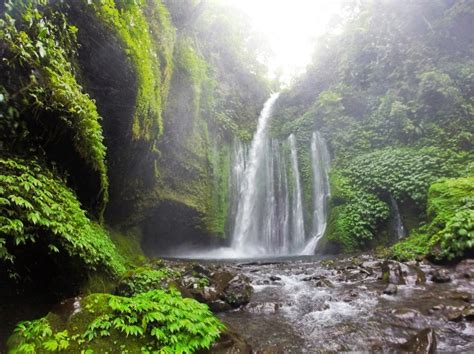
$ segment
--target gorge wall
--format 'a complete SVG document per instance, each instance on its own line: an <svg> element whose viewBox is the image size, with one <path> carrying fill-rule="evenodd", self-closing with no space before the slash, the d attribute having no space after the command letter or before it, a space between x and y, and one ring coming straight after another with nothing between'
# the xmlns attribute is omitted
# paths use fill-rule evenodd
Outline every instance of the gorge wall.
<svg viewBox="0 0 474 354"><path fill-rule="evenodd" d="M69 262L84 269L120 273L132 243L142 242L146 251L151 254L164 253L174 242L207 243L223 238L226 231L228 203L228 179L232 144L235 138L246 141L251 138L261 106L269 94L269 87L255 53L245 48L254 40L242 20L235 20L231 9L202 1L121 0L64 2L63 1L8 1L2 5L0 29L1 75L0 87L1 212L0 262L9 266L1 268L2 278L33 278L35 283L41 278L28 273L35 261L28 256L32 248L52 259L51 269L57 269ZM5 286L5 292L17 287Z"/></svg>

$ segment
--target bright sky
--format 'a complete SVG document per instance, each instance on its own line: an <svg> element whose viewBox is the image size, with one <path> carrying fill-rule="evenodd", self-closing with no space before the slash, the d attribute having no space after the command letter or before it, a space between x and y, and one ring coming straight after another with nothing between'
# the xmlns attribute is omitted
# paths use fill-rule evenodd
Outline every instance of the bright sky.
<svg viewBox="0 0 474 354"><path fill-rule="evenodd" d="M284 73L283 78L285 82L294 74L301 73L310 61L315 45L316 38L325 32L332 17L340 13L341 5L345 0L225 0L247 13L252 21L256 31L264 34L270 41L270 45L274 55L270 64L270 71L274 72L279 66Z"/></svg>

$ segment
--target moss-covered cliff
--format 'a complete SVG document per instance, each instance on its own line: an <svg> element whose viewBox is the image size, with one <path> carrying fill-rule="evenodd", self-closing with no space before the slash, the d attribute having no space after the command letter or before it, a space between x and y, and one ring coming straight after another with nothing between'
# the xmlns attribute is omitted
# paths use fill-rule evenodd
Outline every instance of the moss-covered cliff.
<svg viewBox="0 0 474 354"><path fill-rule="evenodd" d="M218 5L197 1L164 2L159 0L76 1L72 2L24 0L8 1L1 5L0 40L0 144L2 161L0 171L0 262L11 266L1 276L19 274L23 279L32 274L32 282L40 281L28 270L32 264L25 247L54 260L55 254L70 259L84 269L98 269L116 274L121 272L127 257L119 254L127 237L121 236L118 251L111 241L107 229L134 234L130 241L142 240L150 253L161 252L162 245L178 242L210 242L225 235L228 200L228 176L230 165L230 146L234 138L249 139L268 89L255 55L244 48L251 34ZM60 272L60 265L55 261L50 265ZM103 247L104 254L96 256L97 248Z"/></svg>

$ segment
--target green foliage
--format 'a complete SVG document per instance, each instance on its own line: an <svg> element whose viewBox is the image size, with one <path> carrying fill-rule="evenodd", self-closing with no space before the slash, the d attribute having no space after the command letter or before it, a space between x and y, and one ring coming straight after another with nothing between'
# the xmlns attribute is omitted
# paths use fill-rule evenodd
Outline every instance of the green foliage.
<svg viewBox="0 0 474 354"><path fill-rule="evenodd" d="M10 354L23 353L54 352L68 350L70 344L67 330L59 332L53 334L52 330L49 323L46 318L33 321L24 321L19 323L15 329L14 333L17 333L22 339L21 343L15 348L9 351Z"/></svg>
<svg viewBox="0 0 474 354"><path fill-rule="evenodd" d="M429 189L428 202L428 211L430 222L416 231L406 239L392 247L393 256L402 259L409 259L416 255L431 255L439 259L446 259L451 260L462 256L474 248L474 176L461 178L442 180L433 184Z"/></svg>
<svg viewBox="0 0 474 354"><path fill-rule="evenodd" d="M24 245L41 241L47 244L51 254L62 252L73 258L79 258L86 267L92 270L102 268L116 275L124 271L123 260L118 254L107 234L100 226L91 222L86 216L75 196L62 180L36 162L20 159L1 159L0 161L0 260L14 265L15 259L15 249Z"/></svg>
<svg viewBox="0 0 474 354"><path fill-rule="evenodd" d="M407 208L425 208L429 186L440 178L472 175L474 128L472 124L474 113L472 64L473 48L466 33L470 33L470 25L474 20L474 4L468 1L438 1L401 3L396 0L369 1L347 6L345 20L339 24L341 32L327 34L317 47L312 63L305 74L288 90L280 95L271 125L273 135L281 138L293 132L304 145L309 146L311 133L318 129L328 142L333 158L332 172L337 172L337 178L332 179L332 209L325 242L335 243L341 250L352 251L371 240L383 241L388 225L387 202L391 196ZM420 230L407 240L406 249L396 248L407 255L412 247L414 254L426 254L426 246L421 243L431 238L435 231ZM470 237L467 228L463 238L453 236L461 245L443 243L441 248L449 247L451 256L465 251ZM469 225L469 213L465 210L447 234L456 234L461 224Z"/></svg>
<svg viewBox="0 0 474 354"><path fill-rule="evenodd" d="M382 200L388 200L387 194L400 201L414 202L421 206L425 205L427 199L429 186L435 181L442 177L457 176L470 173L470 167L466 167L466 162L472 159L468 153L458 153L448 150L431 147L418 149L409 148L383 149L357 156L349 161L339 164L339 168L334 169L331 174L332 206L338 210L331 214L330 226L328 230L328 239L341 245L345 251L353 251L379 236L381 226L384 226L390 215L389 205Z"/></svg>
<svg viewBox="0 0 474 354"><path fill-rule="evenodd" d="M466 251L474 249L474 197L464 199L464 205L448 220L444 229L440 233L441 257L446 258L450 260L458 257L462 257Z"/></svg>
<svg viewBox="0 0 474 354"><path fill-rule="evenodd" d="M440 246L439 256L437 257L451 259L462 256L464 252L474 247L474 177L465 177L467 178L450 179L441 181L434 184L430 187L428 205L428 213L431 218L431 222L427 230L428 234L432 236Z"/></svg>
<svg viewBox="0 0 474 354"><path fill-rule="evenodd" d="M415 259L429 254L431 249L434 245L430 237L423 229L413 231L407 238L391 247L388 253L388 257L394 258L401 261L405 261Z"/></svg>
<svg viewBox="0 0 474 354"><path fill-rule="evenodd" d="M341 247L343 252L352 252L360 249L367 245L368 241L372 240L380 223L386 220L390 214L389 206L374 195L369 193L361 192L354 192L349 195L343 197L347 199L347 204L337 205L331 210L330 219L327 235L328 240L336 243Z"/></svg>
<svg viewBox="0 0 474 354"><path fill-rule="evenodd" d="M166 267L155 269L145 267L141 267L127 272L120 281L120 282L117 288L117 294L123 296L134 296L138 294L147 292L158 288L165 287L169 281L178 277L179 277L180 273L170 268Z"/></svg>
<svg viewBox="0 0 474 354"><path fill-rule="evenodd" d="M70 325L70 330L63 330L64 324L55 323L55 316L50 314L45 318L29 322L20 323L15 331L15 335L10 341L14 346L11 351L15 353L25 353L37 350L41 348L44 353L64 349L67 342L67 349L73 352L88 350L101 352L105 349L110 349L112 345L122 348L123 352L133 352L137 350L141 352L182 353L190 353L203 349L208 349L213 342L219 337L221 332L225 327L210 311L207 306L192 299L182 298L178 291L172 290L155 290L137 295L129 298L109 295L93 294L83 300L84 310L71 319L76 325ZM83 317L80 323L79 317Z"/></svg>
<svg viewBox="0 0 474 354"><path fill-rule="evenodd" d="M420 203L426 202L427 192L430 185L439 178L459 176L463 171L464 165L470 155L456 153L452 151L430 147L421 149L405 148L389 148L358 156L350 162L344 172L355 187L373 192L388 192L396 199L400 201L407 199Z"/></svg>
<svg viewBox="0 0 474 354"><path fill-rule="evenodd" d="M76 41L77 27L69 26L63 12L40 6L49 4L49 1L37 2L32 0L19 2L10 1L5 5L7 10L0 22L0 36L14 57L7 59L7 65L28 74L17 93L9 96L4 95L8 109L7 120L1 123L16 127L10 120L19 118L10 110L19 102L31 112L37 113L39 119L46 121L55 117L56 130L50 131L46 129L45 134L52 140L69 130L73 131L74 136L73 140L74 146L80 157L100 174L100 202L99 211L103 213L108 197L108 181L105 160L106 149L104 145L100 120L94 101L85 93L76 78L75 69L71 62L77 46ZM18 140L17 131L11 131L9 135L0 137L8 142L8 138ZM29 132L22 135L35 135L37 132Z"/></svg>
<svg viewBox="0 0 474 354"><path fill-rule="evenodd" d="M117 5L114 0L95 0L90 2L100 19L109 26L110 30L118 35L123 42L126 51L136 72L138 84L138 92L132 129L133 139L143 139L151 141L156 139L163 133L162 110L163 100L166 99L171 72L170 47L171 49L174 37L166 10L159 1L153 2L156 7L152 8L152 14L156 12L158 16L154 16L150 25L145 14L146 6L146 0L128 1L117 1ZM160 50L167 49L162 53L164 61L165 73L161 75L160 58L157 54ZM171 47L160 40L160 29L159 23L164 26L163 37L171 43ZM150 27L154 29L154 33L150 31Z"/></svg>

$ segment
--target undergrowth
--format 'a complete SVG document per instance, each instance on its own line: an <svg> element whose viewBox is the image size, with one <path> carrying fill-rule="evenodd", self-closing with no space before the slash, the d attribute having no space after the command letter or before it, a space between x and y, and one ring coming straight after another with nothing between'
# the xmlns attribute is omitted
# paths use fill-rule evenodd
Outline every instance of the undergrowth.
<svg viewBox="0 0 474 354"><path fill-rule="evenodd" d="M78 257L85 266L91 270L102 268L116 276L124 271L123 260L105 231L98 225L89 220L73 192L67 187L65 182L40 165L38 161L15 158L0 158L0 262L14 266L15 262L15 249L23 245L41 241L47 242L50 254L64 252L71 257Z"/></svg>
<svg viewBox="0 0 474 354"><path fill-rule="evenodd" d="M115 343L115 349L125 353L139 352L144 353L158 352L163 353L191 353L201 349L208 349L226 327L210 312L207 306L189 298L182 298L178 290L170 290L154 290L128 298L104 294L93 294L82 300L83 310L70 319L67 328L53 315L38 320L19 323L10 341L12 353L54 352L64 350L72 352L94 353L110 350L111 343Z"/></svg>
<svg viewBox="0 0 474 354"><path fill-rule="evenodd" d="M15 67L21 72L27 72L29 76L20 91L9 96L13 102L6 102L11 108L14 104L13 97L21 102L22 107L27 107L33 114L38 113L38 118L49 119L53 116L57 116L57 131L45 131L53 139L68 130L72 130L74 134L74 147L82 159L100 174L100 199L99 212L102 213L108 200L108 184L107 169L105 161L106 151L104 144L100 118L94 102L77 81L75 69L72 62L77 46L76 33L78 29L69 25L64 14L60 11L45 7L50 1L37 1L30 0L18 2L8 1L5 5L6 11L0 22L0 36L13 56L11 60L5 59L8 66ZM37 133L29 132L26 136Z"/></svg>

